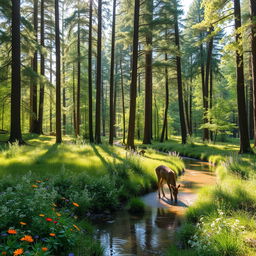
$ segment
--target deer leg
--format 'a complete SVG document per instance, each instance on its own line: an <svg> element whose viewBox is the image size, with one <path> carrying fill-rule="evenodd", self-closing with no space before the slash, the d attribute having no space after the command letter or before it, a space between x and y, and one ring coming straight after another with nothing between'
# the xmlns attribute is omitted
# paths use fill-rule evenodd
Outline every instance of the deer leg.
<svg viewBox="0 0 256 256"><path fill-rule="evenodd" d="M160 184L161 186L160 180L161 180L158 176L158 183L157 181L158 189L158 195L160 199Z"/></svg>
<svg viewBox="0 0 256 256"><path fill-rule="evenodd" d="M167 183L168 186L170 191L170 195L171 201L173 201L172 190L171 186L169 186L171 185Z"/></svg>
<svg viewBox="0 0 256 256"><path fill-rule="evenodd" d="M163 184L164 180L162 178L161 180L161 188L163 196L164 198L165 196L164 189L163 188Z"/></svg>

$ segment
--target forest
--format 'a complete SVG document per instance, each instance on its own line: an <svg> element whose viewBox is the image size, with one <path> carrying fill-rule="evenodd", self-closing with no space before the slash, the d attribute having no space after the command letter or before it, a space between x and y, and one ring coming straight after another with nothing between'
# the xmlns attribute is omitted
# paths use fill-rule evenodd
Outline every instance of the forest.
<svg viewBox="0 0 256 256"><path fill-rule="evenodd" d="M43 255L69 256L134 255L245 256L256 255L256 150L256 0L250 0L65 0L0 0L0 251L1 255ZM162 183L168 183L161 190Z"/></svg>

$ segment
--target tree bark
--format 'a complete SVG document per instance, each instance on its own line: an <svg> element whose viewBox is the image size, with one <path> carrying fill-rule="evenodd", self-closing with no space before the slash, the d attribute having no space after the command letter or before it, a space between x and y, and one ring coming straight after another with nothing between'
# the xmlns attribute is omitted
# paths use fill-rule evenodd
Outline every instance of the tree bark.
<svg viewBox="0 0 256 256"><path fill-rule="evenodd" d="M32 101L31 103L32 107L31 116L32 114L31 121L30 132L33 133L39 133L37 107L37 78L34 78L32 84L32 90L31 88L32 95L31 99ZM38 0L34 0L34 8L33 6L34 11L33 18L34 32L34 36L36 44L38 43ZM33 71L36 73L38 73L38 53L37 48L34 53L34 55L32 65Z"/></svg>
<svg viewBox="0 0 256 256"><path fill-rule="evenodd" d="M181 132L182 140L182 144L186 144L187 137L186 128L185 117L183 99L183 93L182 82L181 63L181 58L177 54L176 59L177 76L178 90L179 108L180 118ZM178 18L177 1L175 0L175 24L175 44L178 50L179 52L180 50L180 42L179 33Z"/></svg>
<svg viewBox="0 0 256 256"><path fill-rule="evenodd" d="M56 55L56 143L61 143L62 141L61 122L61 71L60 73L61 64L60 57L61 59L60 52L60 37L59 20L60 16L59 15L59 0L55 0L55 35Z"/></svg>
<svg viewBox="0 0 256 256"><path fill-rule="evenodd" d="M65 15L64 17L65 9L65 3L63 0L62 13L62 33L63 37L62 38L62 92L63 100L62 98L63 110L63 116L62 114L63 120L62 124L63 130L63 135L66 135L66 87L65 82L66 84L65 69L65 49L65 40L64 42L65 34L64 21Z"/></svg>
<svg viewBox="0 0 256 256"><path fill-rule="evenodd" d="M166 133L167 127L168 110L169 106L169 87L168 83L169 83L168 71L168 67L166 65L165 70L165 91L166 89L165 98L165 106L164 121L161 135L160 142L162 142L164 141L164 137ZM165 60L167 63L168 58L167 54L165 54Z"/></svg>
<svg viewBox="0 0 256 256"><path fill-rule="evenodd" d="M144 135L143 144L151 144L152 132L152 23L151 25L153 18L153 2L152 0L148 0L144 3L146 3L146 9L147 13L145 19L147 24L146 41L145 62L145 105L144 124Z"/></svg>
<svg viewBox="0 0 256 256"><path fill-rule="evenodd" d="M75 66L73 63L73 81L72 86L73 84L72 88L73 87L72 89L73 93L72 92L73 96L73 120L74 134L76 135L77 130L76 127L77 123L76 118L77 117L76 114L76 97L75 82Z"/></svg>
<svg viewBox="0 0 256 256"><path fill-rule="evenodd" d="M93 118L92 111L93 106L92 99L92 1L94 0L90 0L89 15L89 30L88 49L88 85L89 109L89 139L92 144L94 142L93 131Z"/></svg>
<svg viewBox="0 0 256 256"><path fill-rule="evenodd" d="M12 35L12 71L11 94L11 123L10 128L11 126L9 142L12 143L16 141L20 144L24 143L22 138L21 129L21 90L21 74L20 70L21 66L21 58L20 53L21 55L20 36L20 19L21 21L20 12L20 0L12 0L12 27L11 31Z"/></svg>
<svg viewBox="0 0 256 256"><path fill-rule="evenodd" d="M250 0L250 9L251 19L253 23L251 31L251 38L252 60L252 69L253 95L253 114L254 132L254 147L256 147L256 3L254 0Z"/></svg>
<svg viewBox="0 0 256 256"><path fill-rule="evenodd" d="M134 150L135 148L134 141L135 129L136 109L136 104L137 84L137 75L138 55L138 50L139 30L139 25L140 5L140 0L135 0L134 9L134 24L133 29L134 27L133 36L133 51L132 72L132 77L130 89L130 106L129 125L128 132L127 147Z"/></svg>
<svg viewBox="0 0 256 256"><path fill-rule="evenodd" d="M238 116L240 135L240 153L251 153L252 151L250 145L249 137L248 132L248 126L246 109L245 98L244 77L244 72L243 55L238 49L236 52L236 56L237 84L237 92L238 112ZM235 26L236 32L241 26L241 15L240 0L234 0L234 10ZM237 31L236 36L236 42L239 43L241 39L241 35Z"/></svg>
<svg viewBox="0 0 256 256"><path fill-rule="evenodd" d="M80 9L79 7L80 1L78 1L78 25L77 36L78 34L77 43L77 60L78 58L77 66L78 70L77 71L77 115L76 122L77 120L76 129L76 136L79 136L80 134L81 115L80 112L80 100L81 82L81 47L80 36L81 38L80 31Z"/></svg>
<svg viewBox="0 0 256 256"><path fill-rule="evenodd" d="M39 106L39 114L38 118L39 134L43 134L43 118L44 100L44 82L42 82L40 83L40 87ZM41 42L41 47L44 48L45 46L45 37L44 32L45 34L44 12L44 4L45 4L44 0L41 0L41 36L40 34ZM40 70L41 76L45 77L45 58L43 53L41 53L40 66Z"/></svg>
<svg viewBox="0 0 256 256"><path fill-rule="evenodd" d="M112 145L113 145L114 130L114 104L113 99L114 89L113 91L114 85L114 71L115 53L115 32L116 14L116 0L113 0L113 12L112 31L112 38L111 53L111 57L110 76L110 118L109 137L109 144Z"/></svg>
<svg viewBox="0 0 256 256"><path fill-rule="evenodd" d="M95 142L98 144L102 143L101 142L101 68L101 58L102 32L102 0L98 0L98 23L97 42L97 67L96 86L96 115L95 134Z"/></svg>
<svg viewBox="0 0 256 256"><path fill-rule="evenodd" d="M121 87L122 101L122 105L123 121L123 144L125 144L126 134L124 133L126 132L125 128L126 130L125 125L125 107L124 92L124 87L123 74L122 59L122 53L121 51L120 63L121 79Z"/></svg>

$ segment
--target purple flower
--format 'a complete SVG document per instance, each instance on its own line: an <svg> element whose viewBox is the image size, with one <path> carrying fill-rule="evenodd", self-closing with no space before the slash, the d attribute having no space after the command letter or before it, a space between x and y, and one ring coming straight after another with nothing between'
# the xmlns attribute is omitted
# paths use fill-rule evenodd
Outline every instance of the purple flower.
<svg viewBox="0 0 256 256"><path fill-rule="evenodd" d="M47 240L47 238L42 238L41 240L44 242L48 241Z"/></svg>
<svg viewBox="0 0 256 256"><path fill-rule="evenodd" d="M69 253L68 256L75 256L75 254L73 253Z"/></svg>
<svg viewBox="0 0 256 256"><path fill-rule="evenodd" d="M35 235L34 238L37 239L40 237L37 235Z"/></svg>
<svg viewBox="0 0 256 256"><path fill-rule="evenodd" d="M1 236L5 237L6 236L9 234L5 233L1 233Z"/></svg>

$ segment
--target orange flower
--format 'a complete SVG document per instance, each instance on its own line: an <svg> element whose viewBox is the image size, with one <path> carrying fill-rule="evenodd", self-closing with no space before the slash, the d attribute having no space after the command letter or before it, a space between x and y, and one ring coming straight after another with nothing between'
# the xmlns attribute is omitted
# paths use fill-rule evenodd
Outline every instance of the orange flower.
<svg viewBox="0 0 256 256"><path fill-rule="evenodd" d="M3 255L7 255L7 252L3 251L5 252L0 253Z"/></svg>
<svg viewBox="0 0 256 256"><path fill-rule="evenodd" d="M20 222L21 225L26 225L28 224L24 222Z"/></svg>
<svg viewBox="0 0 256 256"><path fill-rule="evenodd" d="M74 202L72 204L77 207L79 207L79 204L78 204Z"/></svg>
<svg viewBox="0 0 256 256"><path fill-rule="evenodd" d="M33 184L32 187L34 188L38 188L38 186Z"/></svg>
<svg viewBox="0 0 256 256"><path fill-rule="evenodd" d="M43 181L37 180L36 181L37 183L41 183Z"/></svg>
<svg viewBox="0 0 256 256"><path fill-rule="evenodd" d="M34 241L32 237L28 235L25 235L24 237L19 240L23 241L32 242Z"/></svg>
<svg viewBox="0 0 256 256"><path fill-rule="evenodd" d="M57 234L53 233L48 234L53 237L56 236L56 235Z"/></svg>
<svg viewBox="0 0 256 256"><path fill-rule="evenodd" d="M79 229L78 226L77 227L74 223L73 226L74 227L79 231L80 231L80 227Z"/></svg>
<svg viewBox="0 0 256 256"><path fill-rule="evenodd" d="M48 249L47 247L42 247L42 251L46 252Z"/></svg>
<svg viewBox="0 0 256 256"><path fill-rule="evenodd" d="M56 213L56 214L59 218L61 215L61 214L57 212Z"/></svg>
<svg viewBox="0 0 256 256"><path fill-rule="evenodd" d="M17 234L17 231L13 229L9 229L7 232L10 234Z"/></svg>
<svg viewBox="0 0 256 256"><path fill-rule="evenodd" d="M24 252L22 248L18 248L20 249L15 250L13 254L15 256L23 254L23 252Z"/></svg>

